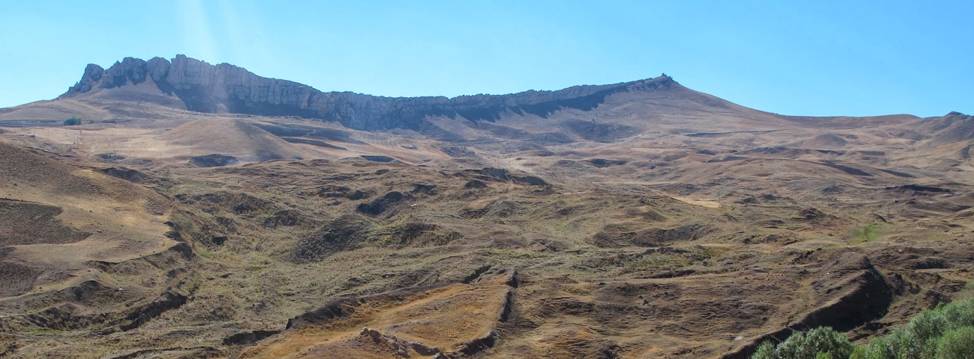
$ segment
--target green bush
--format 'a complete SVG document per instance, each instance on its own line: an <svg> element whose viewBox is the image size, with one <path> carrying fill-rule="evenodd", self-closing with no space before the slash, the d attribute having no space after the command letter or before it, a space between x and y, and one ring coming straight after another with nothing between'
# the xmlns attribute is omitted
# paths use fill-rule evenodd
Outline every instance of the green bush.
<svg viewBox="0 0 974 359"><path fill-rule="evenodd" d="M834 358L847 358L852 351L853 346L845 335L827 327L819 327L803 333L797 333L791 336L776 348L776 354L779 358L786 359L817 359L818 353L825 353L830 355Z"/></svg>
<svg viewBox="0 0 974 359"><path fill-rule="evenodd" d="M817 328L807 332L796 333L776 346L768 341L760 345L751 359L820 359L825 358L838 359L842 358L861 359L974 359L974 300L962 300L921 312L912 318L908 324L882 337L873 338L868 344L858 346L851 344L845 336L829 328Z"/></svg>
<svg viewBox="0 0 974 359"><path fill-rule="evenodd" d="M63 123L64 126L74 126L79 125L82 123L81 119L72 117L64 120Z"/></svg>
<svg viewBox="0 0 974 359"><path fill-rule="evenodd" d="M854 346L845 335L827 327L819 327L806 332L798 332L792 335L786 340L775 347L768 341L762 344L751 358L770 359L806 359L837 358L848 358L854 348Z"/></svg>
<svg viewBox="0 0 974 359"><path fill-rule="evenodd" d="M967 359L974 358L974 327L968 326L949 330L942 335L937 341L936 346L937 359Z"/></svg>
<svg viewBox="0 0 974 359"><path fill-rule="evenodd" d="M897 357L895 342L889 338L885 337L880 337L858 350L854 350L854 354L861 353L863 359L896 359Z"/></svg>
<svg viewBox="0 0 974 359"><path fill-rule="evenodd" d="M917 338L910 330L899 329L890 334L890 337L894 345L896 352L896 358L903 359L922 359L924 350L922 341Z"/></svg>
<svg viewBox="0 0 974 359"><path fill-rule="evenodd" d="M765 341L757 348L755 352L751 357L751 359L775 359L775 345L769 341Z"/></svg>
<svg viewBox="0 0 974 359"><path fill-rule="evenodd" d="M942 335L947 328L948 321L941 310L930 310L919 313L907 324L907 329L920 343L924 344L930 340L938 338Z"/></svg>
<svg viewBox="0 0 974 359"><path fill-rule="evenodd" d="M974 327L974 299L971 300L965 300L951 303L936 309L943 313L943 316L947 319L949 328Z"/></svg>

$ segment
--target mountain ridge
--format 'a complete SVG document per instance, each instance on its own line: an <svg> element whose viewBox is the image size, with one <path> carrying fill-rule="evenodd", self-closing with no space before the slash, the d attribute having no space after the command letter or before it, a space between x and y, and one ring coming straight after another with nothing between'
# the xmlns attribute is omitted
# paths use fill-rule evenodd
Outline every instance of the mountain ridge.
<svg viewBox="0 0 974 359"><path fill-rule="evenodd" d="M161 95L175 97L189 110L208 113L232 113L258 115L282 115L338 121L347 127L364 130L377 130L398 128L418 129L424 126L426 116L462 117L472 121L494 121L507 112L545 117L562 108L590 110L602 103L607 96L620 92L686 89L666 74L654 78L603 85L579 85L557 90L532 90L500 95L481 94L456 96L390 97L369 95L352 92L324 92L307 85L292 81L259 76L241 67L224 63L213 65L181 54L170 60L159 57L146 60L128 57L106 69L94 64L87 65L81 79L57 99L73 98L96 95L103 91L147 83L156 87Z"/></svg>

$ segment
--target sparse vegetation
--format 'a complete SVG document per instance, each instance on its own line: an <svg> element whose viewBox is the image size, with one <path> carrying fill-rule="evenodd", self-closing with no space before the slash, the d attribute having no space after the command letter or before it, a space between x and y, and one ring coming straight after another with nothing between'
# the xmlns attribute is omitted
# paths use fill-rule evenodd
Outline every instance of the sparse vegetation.
<svg viewBox="0 0 974 359"><path fill-rule="evenodd" d="M674 269L686 266L691 263L689 259L684 256L672 254L658 253L654 253L639 258L630 262L624 263L623 273L643 272L670 269Z"/></svg>
<svg viewBox="0 0 974 359"><path fill-rule="evenodd" d="M777 345L767 342L761 344L751 358L756 359L817 359L823 357L837 359L845 358L854 359L949 359L974 358L974 299L968 299L940 306L915 315L908 324L895 330L887 335L873 339L864 345L858 346L851 343L845 335L825 327L813 329L807 332L795 333L783 342Z"/></svg>
<svg viewBox="0 0 974 359"><path fill-rule="evenodd" d="M861 227L856 228L852 231L851 236L853 242L861 243L870 242L876 240L881 235L882 229L881 224L877 223L871 223Z"/></svg>

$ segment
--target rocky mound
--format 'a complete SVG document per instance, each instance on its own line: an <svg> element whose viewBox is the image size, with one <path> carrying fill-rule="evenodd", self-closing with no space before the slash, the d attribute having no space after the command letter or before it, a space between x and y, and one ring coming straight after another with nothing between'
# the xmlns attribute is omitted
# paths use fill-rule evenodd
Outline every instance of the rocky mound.
<svg viewBox="0 0 974 359"><path fill-rule="evenodd" d="M592 242L598 246L609 247L631 245L647 247L651 247L658 246L677 241L690 241L698 239L709 233L712 229L700 224L688 224L671 228L653 228L636 230L632 230L624 226L610 225L599 232L593 237Z"/></svg>
<svg viewBox="0 0 974 359"><path fill-rule="evenodd" d="M87 237L91 234L83 232L62 223L57 217L62 213L62 209L58 207L28 202L0 199L0 246L46 243L66 243L77 242Z"/></svg>
<svg viewBox="0 0 974 359"><path fill-rule="evenodd" d="M458 232L449 230L439 225L429 223L417 222L407 222L389 227L375 233L376 239L380 245L397 247L414 246L439 245L444 245L456 240L462 239L463 235Z"/></svg>
<svg viewBox="0 0 974 359"><path fill-rule="evenodd" d="M373 216L377 216L393 209L403 202L409 199L409 195L396 191L392 191L367 203L363 203L357 206L356 210L361 213Z"/></svg>
<svg viewBox="0 0 974 359"><path fill-rule="evenodd" d="M63 193L91 191L94 187L89 182L72 175L75 169L62 163L50 159L48 155L40 151L19 148L0 142L0 179L3 185L14 186L21 185L40 186Z"/></svg>
<svg viewBox="0 0 974 359"><path fill-rule="evenodd" d="M0 261L0 280L5 284L0 287L0 298L4 297L20 295L30 290L33 286L35 280L40 273L31 268L21 264L3 261Z"/></svg>
<svg viewBox="0 0 974 359"><path fill-rule="evenodd" d="M833 133L820 134L800 143L801 147L810 148L840 148L845 146L849 143L846 139Z"/></svg>
<svg viewBox="0 0 974 359"><path fill-rule="evenodd" d="M387 156L381 155L361 155L361 158L365 159L365 160L373 162L386 163L392 162L396 160L395 158Z"/></svg>
<svg viewBox="0 0 974 359"><path fill-rule="evenodd" d="M522 185L541 186L548 186L548 183L543 179L536 176L515 174L506 169L500 168L486 167L486 168L471 170L465 170L458 175L473 177L474 179L487 182L509 182Z"/></svg>
<svg viewBox="0 0 974 359"><path fill-rule="evenodd" d="M336 219L323 227L316 233L299 241L291 253L291 260L298 262L308 262L320 260L335 252L356 247L369 240L370 233L373 224L364 218L353 215L347 215Z"/></svg>
<svg viewBox="0 0 974 359"><path fill-rule="evenodd" d="M165 133L161 138L175 145L190 147L194 153L218 154L232 156L244 161L259 161L300 158L300 151L291 144L284 140L246 121L240 120L209 119L189 122L179 126Z"/></svg>
<svg viewBox="0 0 974 359"><path fill-rule="evenodd" d="M604 168L614 166L619 166L624 165L628 162L626 160L594 158L587 161L592 165L598 168Z"/></svg>
<svg viewBox="0 0 974 359"><path fill-rule="evenodd" d="M239 162L236 157L220 154L208 154L210 155L195 156L190 158L189 163L197 167L220 167L234 164Z"/></svg>
<svg viewBox="0 0 974 359"><path fill-rule="evenodd" d="M109 167L107 168L99 169L99 172L113 177L122 179L131 182L140 183L145 181L150 178L144 173L137 170L124 167Z"/></svg>

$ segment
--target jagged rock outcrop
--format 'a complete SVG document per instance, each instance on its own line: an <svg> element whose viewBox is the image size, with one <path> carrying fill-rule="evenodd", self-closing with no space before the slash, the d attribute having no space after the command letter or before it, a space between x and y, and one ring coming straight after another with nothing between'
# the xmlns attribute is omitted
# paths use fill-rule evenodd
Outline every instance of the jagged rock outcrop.
<svg viewBox="0 0 974 359"><path fill-rule="evenodd" d="M214 65L182 55L169 60L157 57L146 61L135 58L126 58L107 69L93 64L87 66L81 80L60 97L80 97L106 89L116 89L150 82L162 94L183 104L186 109L202 112L224 112L246 114L295 116L337 121L350 128L369 130L400 128L429 131L431 126L425 119L430 116L462 117L474 121L492 121L507 113L532 114L545 117L562 108L590 110L602 103L607 96L619 92L664 90L681 86L665 74L652 79L605 85L582 85L555 91L528 91L505 95L477 95L453 97L384 97L345 92L323 92L299 83L258 76L242 68L225 63ZM168 102L159 101L165 105L172 105Z"/></svg>

